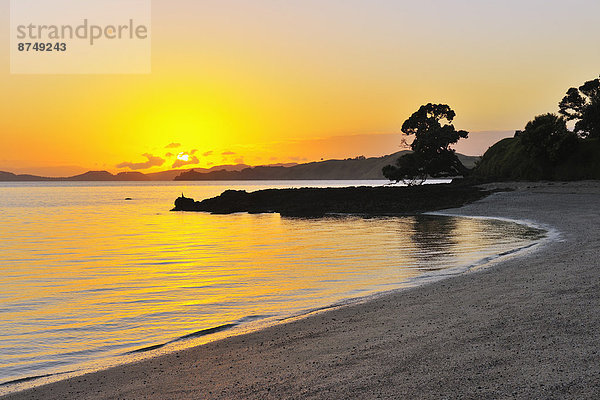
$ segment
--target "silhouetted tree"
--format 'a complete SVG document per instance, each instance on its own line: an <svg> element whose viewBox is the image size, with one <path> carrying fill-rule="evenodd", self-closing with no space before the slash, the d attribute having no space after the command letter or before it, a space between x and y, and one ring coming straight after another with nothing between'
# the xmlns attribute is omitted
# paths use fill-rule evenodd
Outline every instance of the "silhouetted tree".
<svg viewBox="0 0 600 400"><path fill-rule="evenodd" d="M414 153L405 154L397 160L395 165L387 165L382 170L384 176L391 181L399 182L401 180L410 186L422 184L427 178L427 174L425 166L427 164L423 161L421 153Z"/></svg>
<svg viewBox="0 0 600 400"><path fill-rule="evenodd" d="M405 155L399 158L395 166L390 165L383 168L383 173L386 178L397 182L402 180L411 185L423 183L427 177L455 176L465 174L467 170L462 164L450 146L456 143L459 139L468 137L468 132L462 130L457 131L452 123L456 113L447 105L430 103L422 107L403 123L402 132L407 135L414 135L414 140L411 145L413 153Z"/></svg>
<svg viewBox="0 0 600 400"><path fill-rule="evenodd" d="M565 96L559 104L560 114L570 121L572 120L576 121L574 131L581 137L600 138L600 79L596 79L587 82L578 88L570 88Z"/></svg>
<svg viewBox="0 0 600 400"><path fill-rule="evenodd" d="M555 164L566 157L569 152L573 150L577 143L577 135L569 131L566 124L566 120L560 116L548 113L543 115L538 116L527 124L524 131L518 131L516 135L528 153L538 161Z"/></svg>

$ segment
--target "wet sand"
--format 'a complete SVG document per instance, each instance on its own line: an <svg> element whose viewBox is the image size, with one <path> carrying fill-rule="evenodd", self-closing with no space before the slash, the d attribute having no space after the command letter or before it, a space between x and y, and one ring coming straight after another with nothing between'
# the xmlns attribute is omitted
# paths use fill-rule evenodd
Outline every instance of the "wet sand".
<svg viewBox="0 0 600 400"><path fill-rule="evenodd" d="M513 399L592 399L600 397L600 182L565 183L513 184L515 191L499 193L448 213L525 219L557 228L562 238L534 251L499 262L486 269L416 288L385 295L364 303L343 307L249 334L230 338L133 364L125 365L9 395L6 399L302 399L390 398L425 399Z"/></svg>

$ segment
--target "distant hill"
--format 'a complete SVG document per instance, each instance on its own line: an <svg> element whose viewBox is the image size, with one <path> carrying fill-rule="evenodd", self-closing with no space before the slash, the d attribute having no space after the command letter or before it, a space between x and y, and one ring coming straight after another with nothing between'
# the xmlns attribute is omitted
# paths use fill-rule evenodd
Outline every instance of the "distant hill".
<svg viewBox="0 0 600 400"><path fill-rule="evenodd" d="M177 176L184 172L191 170L189 169L178 169L174 170L171 170L153 173L149 173L145 174L150 180L155 181L172 181ZM244 169L251 167L245 164L236 164L234 165L221 165L209 168L195 168L194 170L207 173L218 170L236 171L240 171Z"/></svg>
<svg viewBox="0 0 600 400"><path fill-rule="evenodd" d="M194 170L187 171L177 176L174 180L298 180L360 180L385 179L381 171L384 166L394 164L397 159L409 151L402 151L387 156L368 158L360 157L342 160L331 160L301 164L289 167L265 166L252 167L239 171L229 171L221 170L210 172L201 172ZM474 157L458 155L462 163L469 168L473 168L479 157Z"/></svg>
<svg viewBox="0 0 600 400"><path fill-rule="evenodd" d="M13 173L0 171L0 181L92 181L173 181L175 177L184 172L190 171L189 169L178 169L146 174L139 172L122 172L115 175L107 171L89 171L83 174L67 177L47 177L32 175L18 175ZM209 172L217 170L239 171L250 167L244 164L238 165L224 165L213 167L208 169L202 168L197 169L205 172Z"/></svg>
<svg viewBox="0 0 600 400"><path fill-rule="evenodd" d="M90 171L83 174L78 175L62 179L60 180L73 181L117 181L146 180L144 174L132 172L122 173L114 175L107 171Z"/></svg>
<svg viewBox="0 0 600 400"><path fill-rule="evenodd" d="M6 182L11 181L162 181L185 180L355 180L384 179L381 169L386 165L395 163L398 157L407 152L403 151L388 156L369 158L360 157L352 159L340 160L331 160L301 164L290 163L251 167L245 164L216 166L208 169L204 168L170 170L161 172L144 174L140 172L122 172L115 175L107 171L90 171L76 176L59 178L30 175L19 175L8 172L0 172L0 181ZM465 166L472 168L479 157L464 156L459 154L458 156Z"/></svg>
<svg viewBox="0 0 600 400"><path fill-rule="evenodd" d="M136 172L124 172L114 175L107 171L89 171L83 174L67 177L58 178L52 177L46 177L31 175L17 175L12 173L0 171L0 181L6 182L9 181L147 181L151 179L142 173Z"/></svg>
<svg viewBox="0 0 600 400"><path fill-rule="evenodd" d="M0 181L34 181L45 180L45 178L37 177L39 176L27 175L18 175L8 172L6 172L0 171Z"/></svg>

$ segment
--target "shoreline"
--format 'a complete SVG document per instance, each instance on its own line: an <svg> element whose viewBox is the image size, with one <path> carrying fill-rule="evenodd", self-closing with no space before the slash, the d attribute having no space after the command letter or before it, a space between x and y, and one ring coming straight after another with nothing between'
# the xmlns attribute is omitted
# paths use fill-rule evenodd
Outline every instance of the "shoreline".
<svg viewBox="0 0 600 400"><path fill-rule="evenodd" d="M134 398L193 398L199 396L210 398L278 398L359 397L380 394L384 397L393 397L397 394L412 397L438 397L456 392L456 384L441 388L429 385L416 388L402 379L406 373L417 381L422 380L407 370L408 366L424 368L430 381L442 379L453 371L430 371L415 358L407 357L392 342L408 336L406 347L419 354L436 344L438 328L451 326L440 316L449 315L454 323L461 319L455 304L448 304L440 294L449 292L478 309L482 305L468 298L483 296L474 289L485 292L484 282L477 282L480 277L508 281L507 269L513 270L525 260L533 262L531 253L516 258L511 257L473 274L463 274L421 286L379 295L362 303L343 306L239 336L235 336L204 345L101 371L10 394L4 398L53 398L70 397L103 398L121 397ZM521 197L521 203L527 203L527 197L548 197L550 191L558 191L558 195L566 198L576 196L583 187L582 196L600 199L600 185L596 182L566 184L516 184L516 192L499 193L458 209L443 211L453 215L486 211L488 218L499 212L499 218L513 217L509 213L519 213L518 207L505 204L507 199ZM564 242L550 243L544 246L544 254L532 252L550 264L557 264L547 253L552 253L562 246L573 245L573 229L562 229L566 237ZM458 389L469 389L463 395L511 395L511 391L502 391L500 385L493 391L485 391L485 386L462 383ZM411 330L411 318L395 315L397 311L412 311L412 318L424 325L419 329ZM452 361L465 356L440 345L438 351ZM594 204L580 202L579 219ZM151 376L144 385L139 379L148 373L162 382L159 386ZM529 216L533 210L519 204L522 216ZM537 207L538 218L530 219L545 224L543 212ZM396 371L392 364L399 360L405 361L403 369ZM219 360L220 364L205 365L202 360ZM453 345L461 339L447 332ZM456 333L471 333L464 324ZM596 385L586 386L596 394L600 390ZM164 363L170 364L159 373L155 372ZM542 392L524 390L534 397ZM464 365L482 364L470 359ZM483 319L475 322L485 325L491 321ZM508 385L514 389L524 391L522 386ZM379 346L366 345L370 340L375 341ZM543 391L543 397L552 396L552 392ZM92 379L98 379L98 384L87 383ZM430 310L433 316L418 311ZM181 382L193 385L184 389ZM377 360L393 362L389 366ZM264 348L263 344L270 341L270 347ZM505 209L489 210L503 205ZM556 223L566 224L563 218ZM518 380L518 375L513 373L512 378ZM438 355L433 359L445 359ZM254 374L244 373L255 370Z"/></svg>

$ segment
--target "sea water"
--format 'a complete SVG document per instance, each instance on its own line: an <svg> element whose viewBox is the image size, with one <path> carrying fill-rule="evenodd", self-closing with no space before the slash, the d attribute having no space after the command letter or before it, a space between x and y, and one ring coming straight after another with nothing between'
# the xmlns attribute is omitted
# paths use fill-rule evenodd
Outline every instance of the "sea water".
<svg viewBox="0 0 600 400"><path fill-rule="evenodd" d="M355 216L337 216L315 219L284 218L276 214L236 214L228 215L170 212L174 199L183 193L198 200L218 195L225 189L254 190L277 187L316 187L385 184L378 181L297 182L143 182L112 183L89 182L0 183L0 385L0 390L11 390L6 383L34 377L84 371L130 360L134 356L150 356L263 326L357 298L419 284L437 277L460 273L495 256L529 246L544 235L540 231L512 222L455 217L427 216L366 218Z"/></svg>

